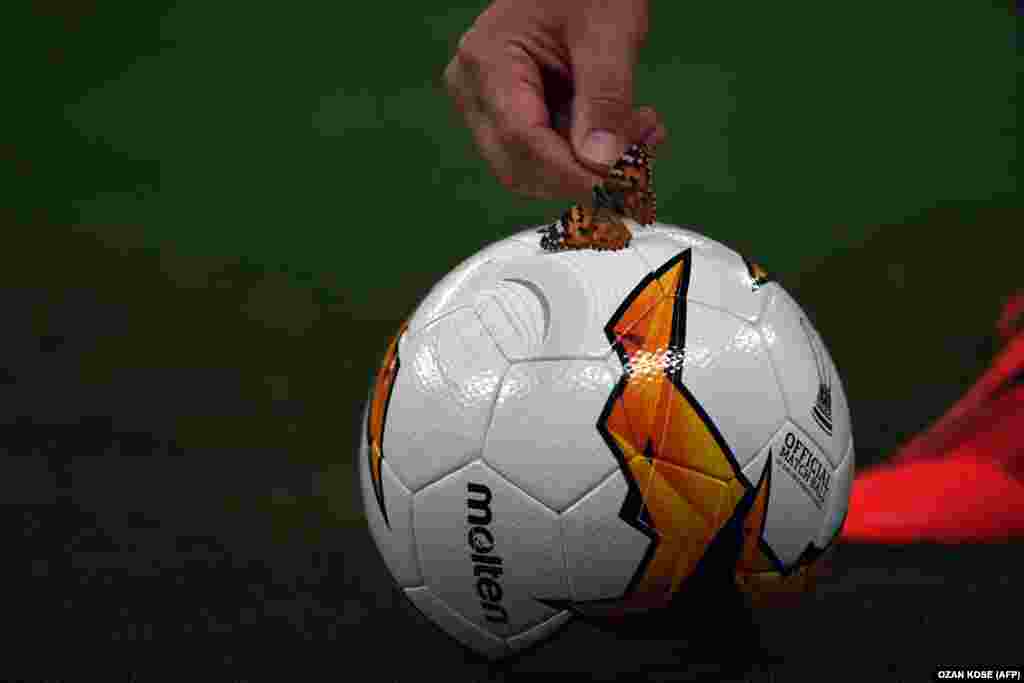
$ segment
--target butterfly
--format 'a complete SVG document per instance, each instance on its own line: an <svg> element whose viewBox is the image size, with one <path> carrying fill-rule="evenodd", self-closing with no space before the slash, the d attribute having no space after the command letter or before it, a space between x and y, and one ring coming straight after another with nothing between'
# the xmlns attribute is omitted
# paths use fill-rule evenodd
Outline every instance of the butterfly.
<svg viewBox="0 0 1024 683"><path fill-rule="evenodd" d="M594 186L592 205L574 205L555 223L540 229L542 248L548 251L560 251L566 249L618 250L628 246L633 235L622 219L631 219L642 225L650 225L656 221L656 197L653 185L653 151L644 144L632 144L614 165L602 185Z"/></svg>

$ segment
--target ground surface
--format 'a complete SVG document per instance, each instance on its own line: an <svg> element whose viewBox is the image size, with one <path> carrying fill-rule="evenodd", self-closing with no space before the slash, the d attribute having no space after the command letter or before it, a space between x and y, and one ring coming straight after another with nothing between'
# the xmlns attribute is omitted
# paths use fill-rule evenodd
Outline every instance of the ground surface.
<svg viewBox="0 0 1024 683"><path fill-rule="evenodd" d="M9 563L22 570L15 610L7 615L17 623L3 667L6 676L79 675L86 671L105 671L114 680L163 680L191 674L193 680L264 680L288 673L290 680L414 681L427 675L453 681L518 680L531 674L556 672L576 680L927 681L936 665L1002 666L1022 664L1015 627L1024 595L1019 568L1023 545L954 548L842 546L834 556L834 575L823 582L816 596L795 610L764 616L759 639L741 638L739 625L716 647L677 640L623 640L574 622L551 642L498 669L490 669L422 621L395 591L365 531L357 525L340 527L320 546L271 544L256 538L244 549L229 549L214 535L176 536L131 514L89 514L69 504L5 507L6 537L27 536L22 545L33 560ZM64 543L75 547L71 554L60 552Z"/></svg>

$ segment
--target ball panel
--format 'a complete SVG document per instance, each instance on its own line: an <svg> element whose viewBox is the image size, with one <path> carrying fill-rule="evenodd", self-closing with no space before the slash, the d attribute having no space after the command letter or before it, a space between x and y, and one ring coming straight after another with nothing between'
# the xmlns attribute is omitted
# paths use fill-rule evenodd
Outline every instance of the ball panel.
<svg viewBox="0 0 1024 683"><path fill-rule="evenodd" d="M558 611L543 604L537 599L565 597L568 593L559 523L555 514L501 477L497 472L480 462L475 462L418 491L413 498L413 517L416 540L424 582L448 607L488 632L503 638L515 635L551 617Z"/></svg>
<svg viewBox="0 0 1024 683"><path fill-rule="evenodd" d="M507 656L510 652L504 640L477 626L450 608L426 586L406 588L405 593L413 604L434 623L465 646L486 657L493 660Z"/></svg>
<svg viewBox="0 0 1024 683"><path fill-rule="evenodd" d="M583 351L585 355L604 356L610 352L610 343L604 330L609 321L631 293L651 273L646 263L633 248L617 251L570 251L549 255L573 270L584 285L593 314L591 335Z"/></svg>
<svg viewBox="0 0 1024 683"><path fill-rule="evenodd" d="M588 361L539 361L512 365L504 380L484 446L484 460L514 484L555 511L562 511L616 468L616 461L596 428L599 417L621 375L611 364L601 360Z"/></svg>
<svg viewBox="0 0 1024 683"><path fill-rule="evenodd" d="M383 486L383 499L388 515L386 522L375 497L364 448L360 461L360 477L364 507L372 536L388 568L399 585L404 587L421 585L423 582L416 554L412 523L412 494L400 483L385 460L381 466L381 478Z"/></svg>
<svg viewBox="0 0 1024 683"><path fill-rule="evenodd" d="M682 382L710 418L728 445L741 468L753 458L786 418L786 411L762 334L755 328L734 317L696 303L687 305L685 346L682 365ZM685 424L679 423L680 432L672 438L686 439ZM706 471L713 476L731 476L731 472Z"/></svg>
<svg viewBox="0 0 1024 683"><path fill-rule="evenodd" d="M631 246L644 260L651 271L655 271L683 250L690 248L693 253L693 272L689 288L688 299L734 314L752 322L758 317L763 306L765 297L757 283L752 277L746 261L733 250L718 242L693 232L664 225L657 224L637 232Z"/></svg>
<svg viewBox="0 0 1024 683"><path fill-rule="evenodd" d="M562 514L561 519L569 583L572 599L578 602L621 597L643 559L651 541L648 537L618 517L628 492L626 481L617 471Z"/></svg>
<svg viewBox="0 0 1024 683"><path fill-rule="evenodd" d="M524 229L513 234L508 239L517 241L530 248L532 252L538 255L546 253L541 249L540 244L541 236L538 231L543 228L549 227L550 223L544 225L540 225Z"/></svg>
<svg viewBox="0 0 1024 683"><path fill-rule="evenodd" d="M492 287L501 280L525 283L545 302L550 323L539 349L528 358L578 357L588 356L603 357L611 350L603 331L604 320L599 319L599 299L589 278L597 277L598 273L585 273L575 266L571 254L561 253L527 257L506 259L496 264L491 279L481 285L485 287ZM528 359L510 352L513 359ZM614 259L615 254L600 254ZM613 271L609 270L607 277L614 277Z"/></svg>
<svg viewBox="0 0 1024 683"><path fill-rule="evenodd" d="M651 481L644 497L647 515L661 538L651 565L664 561L664 570L659 578L654 576L658 572L649 568L646 577L653 583L665 583L666 588L676 591L685 579L691 576L716 534L732 512L730 492L727 482L688 467L681 467L665 461L654 460Z"/></svg>
<svg viewBox="0 0 1024 683"><path fill-rule="evenodd" d="M507 646L514 652L519 652L527 648L547 640L570 621L572 615L568 610L564 610L542 622L518 634L507 639Z"/></svg>
<svg viewBox="0 0 1024 683"><path fill-rule="evenodd" d="M751 508L744 521L744 548L737 565L737 573L745 573L774 570L778 568L778 563L773 560L773 554L765 552L764 528L771 489L769 458L770 448L764 448L742 471L743 477L731 482L732 504L734 510L744 496L751 495L747 487L752 487L754 499Z"/></svg>
<svg viewBox="0 0 1024 683"><path fill-rule="evenodd" d="M736 574L736 587L745 595L748 604L755 609L775 607L794 607L814 586L819 568L814 565L804 565L785 575L775 571L770 571Z"/></svg>
<svg viewBox="0 0 1024 683"><path fill-rule="evenodd" d="M839 375L824 343L808 317L788 293L776 283L770 283L764 288L772 293L759 326L767 345L787 404L789 417L819 444L833 466L837 465L845 452L850 438L850 418L845 393Z"/></svg>
<svg viewBox="0 0 1024 683"><path fill-rule="evenodd" d="M467 259L446 275L424 298L409 321L409 332L417 332L439 317L459 307L471 306L480 281L487 278L493 267L495 262L503 258L530 253L530 249L519 241L506 239L492 244Z"/></svg>
<svg viewBox="0 0 1024 683"><path fill-rule="evenodd" d="M760 468L770 465L767 506L764 518L762 537L785 569L793 567L812 543L816 544L825 515L825 506L832 489L833 468L819 446L796 425L788 421L764 448L765 461L758 463ZM760 471L745 470L745 474L752 483L759 481Z"/></svg>
<svg viewBox="0 0 1024 683"><path fill-rule="evenodd" d="M744 548L736 568L735 577L736 586L753 608L795 606L803 595L812 588L823 566L817 552L820 548L808 545L796 564L785 567L785 572L779 570L779 562L775 550L764 541L764 530L767 524L768 503L775 494L772 477L773 469L769 462L770 451L766 449L751 463L745 474L757 487L752 507L744 523Z"/></svg>
<svg viewBox="0 0 1024 683"><path fill-rule="evenodd" d="M473 310L463 308L442 316L417 333L404 335L399 345L400 366L390 404L384 439L384 456L402 482L413 491L480 456L486 429L502 378L509 365Z"/></svg>
<svg viewBox="0 0 1024 683"><path fill-rule="evenodd" d="M503 279L482 290L476 295L474 309L506 358L511 361L533 358L540 353L551 324L550 304L542 291L532 283L521 281Z"/></svg>
<svg viewBox="0 0 1024 683"><path fill-rule="evenodd" d="M832 542L840 531L847 513L855 469L855 458L854 445L851 439L845 456L836 469L834 475L824 523L816 545L823 547Z"/></svg>

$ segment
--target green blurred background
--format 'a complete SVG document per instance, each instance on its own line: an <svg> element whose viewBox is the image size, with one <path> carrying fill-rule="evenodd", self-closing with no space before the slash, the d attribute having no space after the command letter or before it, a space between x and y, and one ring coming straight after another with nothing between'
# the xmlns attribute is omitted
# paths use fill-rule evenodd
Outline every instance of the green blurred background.
<svg viewBox="0 0 1024 683"><path fill-rule="evenodd" d="M436 279L490 241L557 215L562 205L513 199L492 179L451 111L438 80L459 36L485 3L79 2L26 3L9 27L1 254L0 409L6 451L42 457L6 458L0 494L28 505L70 500L118 543L161 544L140 530L156 524L176 536L209 535L238 556L268 563L334 542L337 527L360 520L353 476L354 427L369 375L388 336ZM654 0L652 30L637 76L637 100L660 108L670 128L671 141L658 166L662 219L695 227L769 266L809 309L833 351L850 393L861 463L877 460L940 413L983 369L995 348L988 335L1004 297L1021 285L1021 207L1017 189L1018 30L1012 5L973 0L881 2L684 3Z"/></svg>

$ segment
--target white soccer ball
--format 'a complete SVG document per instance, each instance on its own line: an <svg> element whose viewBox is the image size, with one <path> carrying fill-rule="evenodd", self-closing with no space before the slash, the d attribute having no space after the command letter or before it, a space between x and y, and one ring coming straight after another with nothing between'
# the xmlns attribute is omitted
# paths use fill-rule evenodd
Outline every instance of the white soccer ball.
<svg viewBox="0 0 1024 683"><path fill-rule="evenodd" d="M500 658L545 639L575 615L607 623L683 600L700 575L713 572L752 602L807 588L817 559L837 536L847 509L854 459L849 413L842 383L821 338L793 298L758 267L721 244L689 230L659 224L635 229L631 247L615 252L579 251L545 253L532 229L493 244L452 271L426 297L389 347L367 407L359 462L366 517L374 539L394 579L420 611L462 644L490 658ZM701 562L714 549L717 562Z"/></svg>

